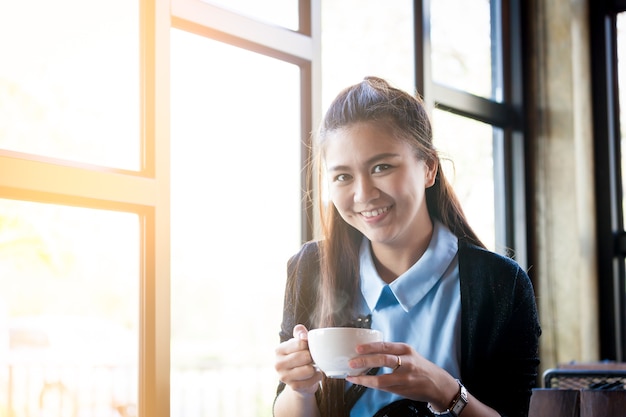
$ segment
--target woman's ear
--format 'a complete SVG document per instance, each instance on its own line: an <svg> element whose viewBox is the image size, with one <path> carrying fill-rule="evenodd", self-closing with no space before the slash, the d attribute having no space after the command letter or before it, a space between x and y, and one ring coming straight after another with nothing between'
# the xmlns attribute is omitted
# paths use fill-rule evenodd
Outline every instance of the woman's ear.
<svg viewBox="0 0 626 417"><path fill-rule="evenodd" d="M425 164L426 173L425 184L426 188L429 188L433 186L437 177L438 173L438 165L436 161L426 161Z"/></svg>

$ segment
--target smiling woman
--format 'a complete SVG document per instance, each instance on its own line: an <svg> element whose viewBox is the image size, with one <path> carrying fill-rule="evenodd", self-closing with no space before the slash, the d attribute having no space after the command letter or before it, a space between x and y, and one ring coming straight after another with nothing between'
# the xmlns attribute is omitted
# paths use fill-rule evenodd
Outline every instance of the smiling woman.
<svg viewBox="0 0 626 417"><path fill-rule="evenodd" d="M279 386L274 409L276 417L319 415L329 417L401 415L405 416L442 415L494 416L527 416L531 389L536 382L540 330L532 285L524 270L511 259L486 250L468 222L455 193L443 170L423 101L377 77L369 77L340 91L324 116L317 137L318 171L324 170L329 183L330 201L319 200L323 230L321 238L306 243L290 260L281 334L275 362ZM368 325L384 334L384 342L365 342L355 348L349 368L372 370L368 373L338 379L313 364L311 329L359 326L365 316ZM508 381L505 388L496 382L500 377ZM490 342L474 344L476 338Z"/></svg>

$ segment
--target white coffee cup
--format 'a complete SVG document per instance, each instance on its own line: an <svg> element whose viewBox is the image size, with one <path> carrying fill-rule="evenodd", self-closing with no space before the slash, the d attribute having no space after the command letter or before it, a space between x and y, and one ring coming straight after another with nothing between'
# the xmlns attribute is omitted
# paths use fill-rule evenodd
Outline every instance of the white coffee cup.
<svg viewBox="0 0 626 417"><path fill-rule="evenodd" d="M359 356L356 351L356 345L383 341L383 333L377 330L361 328L335 327L312 329L308 333L308 340L309 350L316 366L329 378L344 378L347 376L356 376L362 374L370 368L350 368L348 362L355 357Z"/></svg>

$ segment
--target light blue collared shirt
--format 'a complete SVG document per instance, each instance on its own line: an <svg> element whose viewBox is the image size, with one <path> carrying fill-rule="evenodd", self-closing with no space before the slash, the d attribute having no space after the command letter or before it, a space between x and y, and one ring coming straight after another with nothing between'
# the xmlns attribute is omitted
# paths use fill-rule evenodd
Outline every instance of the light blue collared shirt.
<svg viewBox="0 0 626 417"><path fill-rule="evenodd" d="M460 322L461 306L457 251L458 251L458 239L452 232L440 223L435 221L432 238L426 251L418 261L390 284L386 284L379 275L374 264L369 240L364 238L360 251L360 284L362 296L362 315L372 314L372 328L383 331L385 341L407 343L427 359L446 370L456 378L460 378ZM385 405L403 397L380 390L367 389L351 411L351 416L358 417L372 416ZM391 372L390 368L383 368L379 373Z"/></svg>

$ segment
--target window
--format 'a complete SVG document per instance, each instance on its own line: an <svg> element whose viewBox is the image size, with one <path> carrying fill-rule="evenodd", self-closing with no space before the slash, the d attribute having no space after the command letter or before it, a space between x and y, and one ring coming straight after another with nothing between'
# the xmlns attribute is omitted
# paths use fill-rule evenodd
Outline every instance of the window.
<svg viewBox="0 0 626 417"><path fill-rule="evenodd" d="M0 351L0 408L13 417L28 415L200 416L205 415L269 416L276 384L272 353L278 340L287 260L311 234L312 221L302 167L308 158L308 137L318 102L314 31L315 1L278 1L258 9L257 2L231 2L227 5L198 0L114 2L96 6L67 1L53 4L31 0L14 5L0 3L0 49L8 63L0 69L0 106L6 116L0 123ZM53 352L62 354L63 368L46 362L32 367Z"/></svg>
<svg viewBox="0 0 626 417"><path fill-rule="evenodd" d="M444 158L449 157L452 163L444 167L460 199L470 223L488 249L512 256L524 267L528 264L526 233L524 135L522 120L523 90L519 2L506 0L438 1L415 1L416 18L417 66L416 85L433 111L434 139Z"/></svg>
<svg viewBox="0 0 626 417"><path fill-rule="evenodd" d="M138 328L140 228L139 216L133 213L0 198L0 220L2 240L0 247L0 330L2 343L0 347L0 404L4 410L10 409L9 416L33 415L77 415L85 413L110 413L114 410L122 410L126 416L133 416L138 404Z"/></svg>
<svg viewBox="0 0 626 417"><path fill-rule="evenodd" d="M301 202L300 71L296 65L174 28L171 34L171 248L172 328L171 347L171 416L213 415L254 416L270 413L276 388L273 361L282 311L287 259L300 247Z"/></svg>
<svg viewBox="0 0 626 417"><path fill-rule="evenodd" d="M143 302L150 303L142 294L155 280L143 267L155 259L149 253L144 235L154 228L154 196L142 157L140 80L140 3L115 1L99 4L63 1L53 3L30 0L14 4L0 1L0 49L5 61L0 70L0 294L0 409L10 417L30 415L108 415L115 411L128 417L135 416L140 399L139 371L140 367L139 348Z"/></svg>
<svg viewBox="0 0 626 417"><path fill-rule="evenodd" d="M624 99L626 91L626 68L624 61L626 54L626 29L625 24L626 2L618 0L607 1L606 4L590 4L591 28L591 41L593 85L595 176L598 247L598 268L600 296L600 315L601 357L621 361L626 360L626 232L624 228L624 180L623 176L626 160L624 155L625 125L626 117Z"/></svg>
<svg viewBox="0 0 626 417"><path fill-rule="evenodd" d="M378 76L386 79L394 85L408 91L415 91L414 40L413 0L400 0L386 3L382 9L378 0L322 0L322 70L322 111L326 110L330 103L343 88L359 82L366 76Z"/></svg>
<svg viewBox="0 0 626 417"><path fill-rule="evenodd" d="M502 70L498 52L499 28L499 17L493 14L497 9L499 1L477 0L466 1L450 0L430 1L430 33L431 49L431 73L434 82L482 97L502 101L502 91L501 78Z"/></svg>
<svg viewBox="0 0 626 417"><path fill-rule="evenodd" d="M502 146L502 130L485 123L466 117L459 116L451 112L435 109L433 113L433 125L437 127L435 134L435 143L440 153L442 160L442 167L447 179L450 181L463 205L463 209L470 223L479 235L483 243L490 249L495 249L495 182L494 147Z"/></svg>
<svg viewBox="0 0 626 417"><path fill-rule="evenodd" d="M0 70L0 93L3 118L0 128L0 149L89 164L139 171L141 159L139 87L139 3L119 0L94 5L66 0L54 3L38 0L28 0L14 4L0 1L0 52L6 59Z"/></svg>

